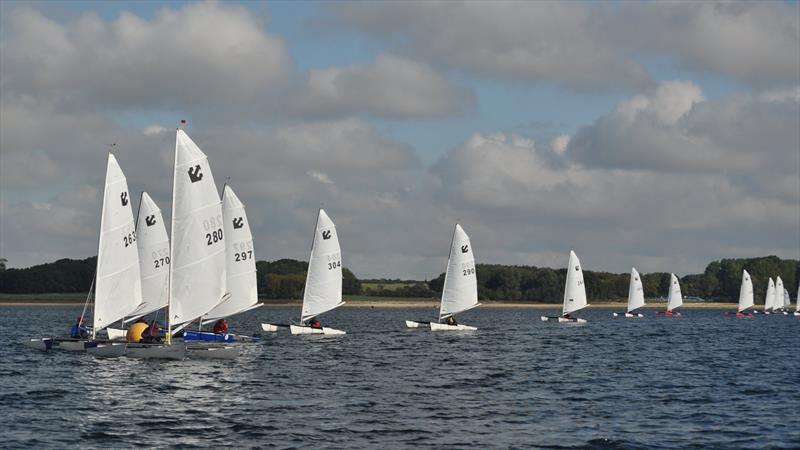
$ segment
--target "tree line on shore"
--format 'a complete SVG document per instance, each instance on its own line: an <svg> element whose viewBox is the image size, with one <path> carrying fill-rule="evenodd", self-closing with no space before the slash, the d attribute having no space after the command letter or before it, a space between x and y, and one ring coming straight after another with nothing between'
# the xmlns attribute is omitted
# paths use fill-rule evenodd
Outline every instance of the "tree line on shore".
<svg viewBox="0 0 800 450"><path fill-rule="evenodd" d="M703 273L687 275L680 279L683 295L710 301L734 301L738 300L742 269L746 269L751 275L755 291L756 303L762 303L768 277L780 276L793 299L800 274L800 265L797 260L768 256L759 258L725 259L708 264ZM476 268L480 300L531 301L558 303L562 301L566 270L529 266L514 266L494 264L478 264ZM90 288L96 265L96 256L80 260L64 259L23 269L0 269L0 294L83 293ZM343 295L419 298L435 298L440 297L444 281L444 273L429 281L401 280L359 280L349 269L343 268ZM281 259L273 262L258 261L256 265L259 297L267 299L296 299L302 297L308 263L291 259ZM627 298L630 274L589 271L585 269L584 277L588 300L617 300ZM670 273L641 273L645 296L649 298L667 296Z"/></svg>

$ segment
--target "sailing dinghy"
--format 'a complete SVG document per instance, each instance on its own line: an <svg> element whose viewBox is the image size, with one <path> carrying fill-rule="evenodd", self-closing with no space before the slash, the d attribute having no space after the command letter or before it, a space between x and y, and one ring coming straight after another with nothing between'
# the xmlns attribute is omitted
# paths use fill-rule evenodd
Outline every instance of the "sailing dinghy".
<svg viewBox="0 0 800 450"><path fill-rule="evenodd" d="M160 209L147 192L142 192L136 228L137 232L137 244L140 266L142 293L142 302L135 312L123 321L127 323L165 308L168 302L168 281L170 258L169 239ZM124 340L127 336L127 330L123 328L115 328L109 327L107 330L109 338L113 340Z"/></svg>
<svg viewBox="0 0 800 450"><path fill-rule="evenodd" d="M263 305L258 300L256 269L252 234L247 218L244 205L229 185L224 185L222 203L226 251L227 269L226 288L230 295L230 299L218 305L203 317L203 324L213 323L218 320L249 311ZM187 330L184 335L185 342L194 341L230 342L252 340L252 337L239 335L231 333L219 333Z"/></svg>
<svg viewBox="0 0 800 450"><path fill-rule="evenodd" d="M51 338L31 339L29 346L43 350L54 348L70 351L86 351L97 356L108 357L122 356L125 352L125 343L97 340L97 333L131 313L141 304L141 288L138 252L136 245L136 234L126 178L113 154L109 152L108 157L101 216L96 273L93 285L94 293L92 339L55 339Z"/></svg>
<svg viewBox="0 0 800 450"><path fill-rule="evenodd" d="M226 270L224 235L221 202L207 157L182 129L177 129L173 181L169 277L169 290L167 312L167 342L158 344L129 344L127 356L137 358L184 359L187 350L184 342L172 338L174 334L182 330L205 315L226 299L225 292ZM238 355L238 348L232 347L214 351L214 356L226 354L230 357ZM212 353L204 349L197 349L198 353Z"/></svg>
<svg viewBox="0 0 800 450"><path fill-rule="evenodd" d="M772 313L774 301L775 293L775 285L771 276L768 280L768 286L765 297L764 309L763 311L766 316Z"/></svg>
<svg viewBox="0 0 800 450"><path fill-rule="evenodd" d="M311 326L307 324L312 319L343 305L342 296L342 271L341 252L338 237L334 223L322 208L320 209L317 218L304 291L300 325L292 324L288 325L292 334L309 334L344 335L346 331L320 326ZM285 325L262 323L262 330L269 332L274 332Z"/></svg>
<svg viewBox="0 0 800 450"><path fill-rule="evenodd" d="M578 258L574 251L570 251L565 288L562 312L561 316L554 317L548 316L541 316L541 321L580 323L586 323L585 319L571 317L571 314L588 307L582 269Z"/></svg>
<svg viewBox="0 0 800 450"><path fill-rule="evenodd" d="M683 304L681 291L678 278L674 274L670 273L670 285L668 297L667 310L663 313L655 312L657 316L661 314L664 316L681 316L680 312L675 310Z"/></svg>
<svg viewBox="0 0 800 450"><path fill-rule="evenodd" d="M629 287L629 291L627 311L623 314L613 313L613 317L622 316L629 318L639 318L644 317L643 314L635 312L636 310L645 306L642 283L638 271L634 268L632 268Z"/></svg>
<svg viewBox="0 0 800 450"><path fill-rule="evenodd" d="M477 282L474 257L469 237L460 225L456 224L453 234L443 288L438 322L429 322L405 320L407 328L418 328L422 325L429 325L432 331L475 331L477 327L455 323L455 315L470 310L479 306L477 292Z"/></svg>
<svg viewBox="0 0 800 450"><path fill-rule="evenodd" d="M753 317L753 313L747 311L754 306L754 301L752 281L749 274L746 270L743 270L742 280L741 284L737 310L737 313L725 312L725 316L746 317Z"/></svg>
<svg viewBox="0 0 800 450"><path fill-rule="evenodd" d="M774 296L773 298L772 305L773 313L776 314L783 312L783 294L784 288L782 279L777 275L775 282Z"/></svg>
<svg viewBox="0 0 800 450"><path fill-rule="evenodd" d="M790 305L790 297L787 289L784 288L782 313L785 315L789 315Z"/></svg>

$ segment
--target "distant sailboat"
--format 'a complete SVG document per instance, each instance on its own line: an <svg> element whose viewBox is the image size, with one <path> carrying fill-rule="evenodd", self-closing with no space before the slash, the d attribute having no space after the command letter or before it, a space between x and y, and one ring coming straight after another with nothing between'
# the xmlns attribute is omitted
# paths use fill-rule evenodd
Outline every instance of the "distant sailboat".
<svg viewBox="0 0 800 450"><path fill-rule="evenodd" d="M777 275L775 282L775 287L773 300L772 307L774 313L781 313L783 310L783 294L784 288L782 279Z"/></svg>
<svg viewBox="0 0 800 450"><path fill-rule="evenodd" d="M743 271L737 310L736 314L729 312L725 312L725 316L748 317L753 317L753 313L747 311L754 306L753 285L749 274L745 269Z"/></svg>
<svg viewBox="0 0 800 450"><path fill-rule="evenodd" d="M406 326L410 328L416 328L427 323L432 331L466 331L477 330L476 327L455 323L455 315L470 310L479 306L477 294L477 282L474 257L473 251L469 237L460 225L456 224L453 233L441 300L438 322L412 321L406 319Z"/></svg>
<svg viewBox="0 0 800 450"><path fill-rule="evenodd" d="M117 321L131 314L141 303L142 297L138 254L135 227L126 178L113 154L109 153L108 157L102 208L94 291L93 323L91 339L31 339L29 346L45 350L55 347L70 351L82 351L87 350L99 356L114 357L125 353L125 343L111 343L96 340L97 333Z"/></svg>
<svg viewBox="0 0 800 450"><path fill-rule="evenodd" d="M775 285L771 276L768 281L768 286L765 297L764 310L764 314L771 314L773 309L775 294Z"/></svg>
<svg viewBox="0 0 800 450"><path fill-rule="evenodd" d="M166 229L160 209L147 192L142 192L136 229L137 233L137 243L140 265L142 292L142 302L134 313L124 321L130 322L144 316L160 310L167 306L169 291L168 281L170 258L170 247ZM110 339L126 339L127 329L109 327L107 331Z"/></svg>
<svg viewBox="0 0 800 450"><path fill-rule="evenodd" d="M313 326L308 323L322 314L344 305L342 298L342 270L341 251L335 226L333 222L323 209L319 209L311 252L305 286L303 294L303 302L299 326L292 323L289 327L292 334L310 334L343 335L344 331L322 326ZM286 325L262 323L262 330L273 332Z"/></svg>
<svg viewBox="0 0 800 450"><path fill-rule="evenodd" d="M790 298L788 290L784 288L782 313L785 315L788 315L790 308Z"/></svg>
<svg viewBox="0 0 800 450"><path fill-rule="evenodd" d="M225 290L226 272L224 229L221 200L206 156L182 129L178 129L176 135L175 161L173 179L173 196L171 222L171 262L169 266L169 289L167 323L167 342L162 344L128 344L128 357L183 359L186 352L185 343L172 340L172 335L204 316L227 298ZM214 349L214 353L222 355L224 349ZM238 353L238 349L232 348L228 354Z"/></svg>
<svg viewBox="0 0 800 450"><path fill-rule="evenodd" d="M565 287L564 297L562 311L562 315L557 317L541 316L542 321L585 323L586 319L575 318L571 317L571 314L589 306L587 302L582 269L578 258L574 251L570 251Z"/></svg>
<svg viewBox="0 0 800 450"><path fill-rule="evenodd" d="M229 185L224 186L222 203L227 265L227 290L230 294L230 299L220 304L203 317L203 323L205 324L246 312L263 305L258 302L257 281L253 238L244 205ZM230 333L199 332L187 331L185 335L185 341L194 340L219 341L231 342L252 339L247 336L242 336Z"/></svg>
<svg viewBox="0 0 800 450"><path fill-rule="evenodd" d="M665 316L681 316L680 312L675 310L683 304L681 291L678 278L674 274L670 274L670 288L668 298L667 310L662 314ZM658 311L655 315L659 315Z"/></svg>
<svg viewBox="0 0 800 450"><path fill-rule="evenodd" d="M630 318L637 317L644 317L643 314L635 312L636 310L645 306L645 303L642 284L638 271L634 268L632 268L630 280L627 311L623 314L613 313L613 317L622 316Z"/></svg>

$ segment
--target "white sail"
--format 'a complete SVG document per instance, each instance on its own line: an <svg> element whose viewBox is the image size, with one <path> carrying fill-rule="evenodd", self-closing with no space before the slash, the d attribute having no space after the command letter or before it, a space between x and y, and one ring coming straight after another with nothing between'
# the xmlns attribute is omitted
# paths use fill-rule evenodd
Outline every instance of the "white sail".
<svg viewBox="0 0 800 450"><path fill-rule="evenodd" d="M137 227L137 244L140 264L142 291L142 304L135 314L141 316L151 313L167 306L168 300L168 282L170 259L170 247L166 229L160 209L148 194L144 192L140 203Z"/></svg>
<svg viewBox="0 0 800 450"><path fill-rule="evenodd" d="M784 288L783 303L783 307L788 310L790 306L790 298L788 290Z"/></svg>
<svg viewBox="0 0 800 450"><path fill-rule="evenodd" d="M640 276L638 272L635 268L632 268L629 287L628 303L627 312L631 312L646 305L645 303L642 284Z"/></svg>
<svg viewBox="0 0 800 450"><path fill-rule="evenodd" d="M798 286L798 290L796 300L795 298L796 304L796 312L800 313L800 283Z"/></svg>
<svg viewBox="0 0 800 450"><path fill-rule="evenodd" d="M335 225L323 209L320 209L315 229L304 292L301 318L303 322L310 318L331 310L343 304L342 299L342 271L341 252Z"/></svg>
<svg viewBox="0 0 800 450"><path fill-rule="evenodd" d="M255 307L258 303L256 268L252 234L244 206L231 187L226 185L223 190L222 208L223 214L227 264L227 291L231 294L230 299L220 304L207 314L205 318L211 320L227 317L246 311Z"/></svg>
<svg viewBox="0 0 800 450"><path fill-rule="evenodd" d="M477 283L473 251L469 238L460 225L456 224L453 234L441 301L439 317L440 321L445 318L468 310L478 306Z"/></svg>
<svg viewBox="0 0 800 450"><path fill-rule="evenodd" d="M173 190L170 279L169 325L177 325L192 321L206 314L220 302L225 293L226 271L224 228L221 202L208 161L206 156L184 131L179 129L176 138Z"/></svg>
<svg viewBox="0 0 800 450"><path fill-rule="evenodd" d="M738 305L738 312L742 312L754 306L754 302L753 289L752 281L749 274L746 270L743 270L742 280L740 290Z"/></svg>
<svg viewBox="0 0 800 450"><path fill-rule="evenodd" d="M585 289L582 269L578 258L574 251L570 251L563 304L563 315L569 314L584 308L588 306Z"/></svg>
<svg viewBox="0 0 800 450"><path fill-rule="evenodd" d="M679 307L683 304L681 291L678 279L674 274L671 274L670 288L669 293L667 308L668 311L673 311L674 309Z"/></svg>
<svg viewBox="0 0 800 450"><path fill-rule="evenodd" d="M774 295L772 298L772 308L775 310L781 309L783 305L783 292L784 288L782 279L778 276L775 281Z"/></svg>
<svg viewBox="0 0 800 450"><path fill-rule="evenodd" d="M764 311L770 311L773 309L773 305L775 293L775 285L771 277L770 277L768 281L768 286L765 298Z"/></svg>
<svg viewBox="0 0 800 450"><path fill-rule="evenodd" d="M94 303L93 328L95 333L131 313L140 305L142 299L139 262L136 241L136 232L126 178L113 154L109 153L108 158L99 237Z"/></svg>

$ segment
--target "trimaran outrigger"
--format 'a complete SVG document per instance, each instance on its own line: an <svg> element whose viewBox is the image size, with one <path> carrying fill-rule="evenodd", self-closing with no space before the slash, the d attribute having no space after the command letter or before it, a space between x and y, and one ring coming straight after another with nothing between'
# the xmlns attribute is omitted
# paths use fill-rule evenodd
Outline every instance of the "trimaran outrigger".
<svg viewBox="0 0 800 450"><path fill-rule="evenodd" d="M438 321L434 322L405 320L407 328L418 328L422 325L428 325L432 331L470 331L477 330L477 327L459 324L455 320L455 315L468 311L479 306L477 292L477 282L474 257L473 251L469 237L464 231L460 224L456 224L454 230L450 248L439 312Z"/></svg>

